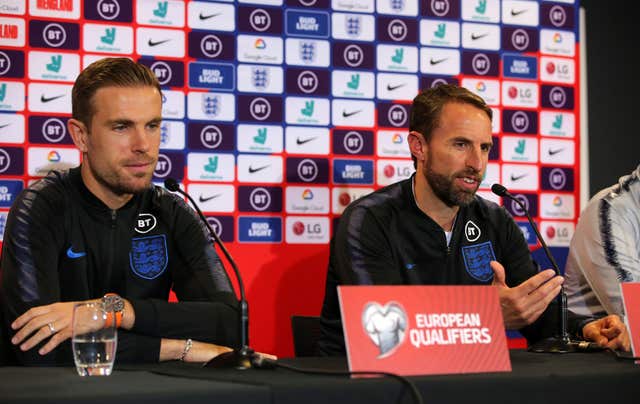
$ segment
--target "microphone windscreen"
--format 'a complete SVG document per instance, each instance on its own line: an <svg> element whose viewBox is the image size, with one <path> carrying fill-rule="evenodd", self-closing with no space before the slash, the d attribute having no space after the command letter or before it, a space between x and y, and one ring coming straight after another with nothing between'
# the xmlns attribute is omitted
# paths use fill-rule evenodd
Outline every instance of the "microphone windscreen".
<svg viewBox="0 0 640 404"><path fill-rule="evenodd" d="M165 188L172 192L175 192L179 190L179 185L177 181L175 179L171 178L167 178L166 180L165 178L164 184Z"/></svg>
<svg viewBox="0 0 640 404"><path fill-rule="evenodd" d="M492 185L491 189L493 193L499 196L503 197L507 195L508 193L507 188L500 184L496 183Z"/></svg>

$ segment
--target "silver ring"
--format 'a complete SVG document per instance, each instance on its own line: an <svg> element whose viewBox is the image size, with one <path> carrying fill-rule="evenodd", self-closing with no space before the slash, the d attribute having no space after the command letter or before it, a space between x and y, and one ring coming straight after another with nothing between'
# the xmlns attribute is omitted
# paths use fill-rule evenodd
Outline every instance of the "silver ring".
<svg viewBox="0 0 640 404"><path fill-rule="evenodd" d="M47 324L48 327L51 333L51 334L55 334L56 331L53 325L54 324L50 322L50 323Z"/></svg>

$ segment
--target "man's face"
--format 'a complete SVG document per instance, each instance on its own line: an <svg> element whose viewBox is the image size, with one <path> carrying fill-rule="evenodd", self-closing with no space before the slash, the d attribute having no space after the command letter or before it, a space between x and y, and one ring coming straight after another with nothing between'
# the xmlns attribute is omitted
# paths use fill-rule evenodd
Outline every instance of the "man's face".
<svg viewBox="0 0 640 404"><path fill-rule="evenodd" d="M433 130L432 135L426 146L427 150L421 171L436 196L449 206L464 206L471 202L482 180L487 165L489 151L492 145L491 128L491 122L485 112L469 104L455 103L447 103L442 110L439 126Z"/></svg>
<svg viewBox="0 0 640 404"><path fill-rule="evenodd" d="M98 90L94 95L92 100L94 113L86 138L85 158L82 165L88 165L89 181L103 193L119 196L139 192L150 186L151 181L158 157L160 141L161 110L162 106L161 95L156 88L149 86L137 87L105 87Z"/></svg>

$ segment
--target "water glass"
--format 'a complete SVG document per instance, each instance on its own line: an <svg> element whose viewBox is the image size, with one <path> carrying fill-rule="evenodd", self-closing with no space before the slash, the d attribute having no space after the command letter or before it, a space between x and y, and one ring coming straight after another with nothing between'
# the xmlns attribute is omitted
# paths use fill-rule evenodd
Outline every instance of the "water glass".
<svg viewBox="0 0 640 404"><path fill-rule="evenodd" d="M77 303L74 308L72 330L72 348L77 372L81 376L107 376L111 374L115 358L117 345L117 333L115 312L106 310L101 302Z"/></svg>

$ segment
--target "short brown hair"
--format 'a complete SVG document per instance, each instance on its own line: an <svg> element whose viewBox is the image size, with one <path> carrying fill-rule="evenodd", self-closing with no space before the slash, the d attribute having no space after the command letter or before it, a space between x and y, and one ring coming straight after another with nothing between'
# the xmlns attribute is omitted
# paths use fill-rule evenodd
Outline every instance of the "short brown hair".
<svg viewBox="0 0 640 404"><path fill-rule="evenodd" d="M156 87L161 94L161 87L154 73L146 66L135 62L128 58L104 58L91 64L84 69L77 78L72 89L72 117L80 121L88 128L95 112L93 104L93 97L100 88L113 86L118 87L130 87L147 86Z"/></svg>
<svg viewBox="0 0 640 404"><path fill-rule="evenodd" d="M434 129L438 127L442 110L447 103L458 103L469 104L478 108L486 113L490 120L492 119L492 111L482 98L463 87L451 84L440 84L438 86L424 90L413 99L410 116L410 125L409 130L418 132L422 134L426 142L428 142ZM416 168L416 159L412 154L412 159Z"/></svg>

